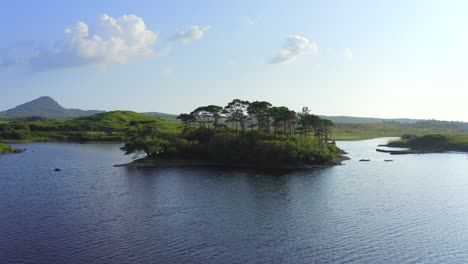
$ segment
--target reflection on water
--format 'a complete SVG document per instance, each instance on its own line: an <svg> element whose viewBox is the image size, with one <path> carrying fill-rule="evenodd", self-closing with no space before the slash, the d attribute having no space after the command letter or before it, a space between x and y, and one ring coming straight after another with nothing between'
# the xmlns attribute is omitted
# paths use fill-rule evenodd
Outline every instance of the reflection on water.
<svg viewBox="0 0 468 264"><path fill-rule="evenodd" d="M329 262L366 263L468 263L468 157L464 154L444 154L391 156L375 151L377 145L385 142L385 138L367 141L339 142L340 147L348 151L351 158L345 165L317 171L283 172L269 172L249 170L191 169L155 169L113 168L112 165L129 161L118 149L118 144L28 144L20 146L29 149L25 154L0 156L0 263L206 263L325 263ZM371 159L371 162L358 162L362 158ZM55 167L62 168L62 172L53 172ZM390 157L394 162L383 162Z"/></svg>

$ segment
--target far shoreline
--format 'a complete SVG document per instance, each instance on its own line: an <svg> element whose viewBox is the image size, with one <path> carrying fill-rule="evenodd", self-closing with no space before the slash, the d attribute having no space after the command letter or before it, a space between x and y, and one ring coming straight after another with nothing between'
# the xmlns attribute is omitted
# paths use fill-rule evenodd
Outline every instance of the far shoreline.
<svg viewBox="0 0 468 264"><path fill-rule="evenodd" d="M397 141L390 142L385 145L379 145L379 147L402 148L406 149L381 149L377 148L376 151L381 152L388 153L392 155L422 154L441 153L453 152L464 153L468 153L468 138L464 136L451 135L433 134L421 136L414 136L408 135L407 137Z"/></svg>

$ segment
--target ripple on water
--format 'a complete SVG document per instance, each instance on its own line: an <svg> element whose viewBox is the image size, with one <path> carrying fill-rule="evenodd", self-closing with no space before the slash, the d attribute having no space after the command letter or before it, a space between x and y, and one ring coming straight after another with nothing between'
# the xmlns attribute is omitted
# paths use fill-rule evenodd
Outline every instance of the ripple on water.
<svg viewBox="0 0 468 264"><path fill-rule="evenodd" d="M375 147L386 140L375 140L337 143L343 148L347 149L353 159L342 166L311 172L279 173L209 169L140 169L112 168L113 164L129 161L114 144L29 144L25 146L29 151L23 154L0 157L0 263L265 263L468 263L468 178L466 174L468 166L465 155L449 154L391 157L395 160L391 164L383 162L388 154L375 152ZM356 162L360 158L370 158L370 163ZM60 173L52 172L55 167L62 169Z"/></svg>

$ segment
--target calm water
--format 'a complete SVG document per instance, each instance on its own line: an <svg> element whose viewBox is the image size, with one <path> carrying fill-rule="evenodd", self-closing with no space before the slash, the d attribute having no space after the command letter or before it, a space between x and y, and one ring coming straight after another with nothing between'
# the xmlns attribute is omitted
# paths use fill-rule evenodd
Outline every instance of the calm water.
<svg viewBox="0 0 468 264"><path fill-rule="evenodd" d="M226 171L215 169L140 169L112 168L113 164L129 161L118 149L119 145L107 144L27 144L19 146L29 150L24 154L0 156L0 263L468 263L468 156L464 154L436 154L416 156L391 156L374 150L384 139L354 142L340 142L340 147L347 150L353 159L340 166L313 172L273 173L250 171ZM357 162L361 158L369 158L372 162ZM383 162L391 157L395 162ZM53 172L56 167L63 171Z"/></svg>

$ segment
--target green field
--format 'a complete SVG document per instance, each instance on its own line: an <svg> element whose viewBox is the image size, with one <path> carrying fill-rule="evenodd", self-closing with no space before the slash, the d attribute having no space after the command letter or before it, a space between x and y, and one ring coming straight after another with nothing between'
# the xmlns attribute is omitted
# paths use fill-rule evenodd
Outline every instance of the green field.
<svg viewBox="0 0 468 264"><path fill-rule="evenodd" d="M337 123L334 128L332 138L335 140L358 140L382 137L399 137L405 134L419 135L420 136L430 134L464 135L468 136L468 131L454 124L446 122L447 123L420 122L411 124L405 123L383 123L351 124Z"/></svg>
<svg viewBox="0 0 468 264"><path fill-rule="evenodd" d="M6 144L2 143L0 143L0 153L10 152L12 149L12 147Z"/></svg>
<svg viewBox="0 0 468 264"><path fill-rule="evenodd" d="M16 149L12 147L11 146L4 143L0 143L0 154L4 154L15 153L21 152L21 150Z"/></svg>
<svg viewBox="0 0 468 264"><path fill-rule="evenodd" d="M154 122L158 131L165 133L179 133L181 124L180 121L175 121L151 116L130 111L113 111L72 119L29 122L20 120L9 122L0 119L0 139L9 142L27 142L58 141L62 142L71 141L113 141L120 142L124 140L125 134L125 130L130 123L135 121ZM468 136L468 131L462 128L455 123L445 122L428 122L406 123L363 123L359 124L345 123L336 123L333 129L332 136L332 140L357 140L381 137L397 137L407 134L417 135L420 136L430 134L464 135Z"/></svg>
<svg viewBox="0 0 468 264"><path fill-rule="evenodd" d="M409 148L414 151L423 151L436 152L451 151L455 151L468 152L468 135L451 135L431 134L433 135L428 135L411 137L391 142L387 145L395 147L402 147Z"/></svg>
<svg viewBox="0 0 468 264"><path fill-rule="evenodd" d="M15 121L13 122L0 124L0 139L9 142L43 142L92 141L122 142L125 137L125 132L128 126L133 122L152 122L157 130L164 133L178 133L180 124L178 122L157 118L130 111L113 111L111 112L100 113L91 116L65 120L38 122Z"/></svg>

